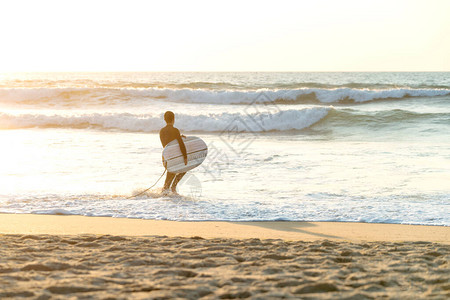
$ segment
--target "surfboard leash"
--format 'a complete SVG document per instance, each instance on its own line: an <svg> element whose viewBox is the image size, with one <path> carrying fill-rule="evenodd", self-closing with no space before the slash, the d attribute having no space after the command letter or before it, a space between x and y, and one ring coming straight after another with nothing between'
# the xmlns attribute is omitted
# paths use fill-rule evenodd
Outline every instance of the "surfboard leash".
<svg viewBox="0 0 450 300"><path fill-rule="evenodd" d="M164 171L157 181L151 186L145 190L135 195L133 195L129 197L125 198L127 199L130 199L138 196L143 194L155 186L164 175L166 173L167 169L164 170Z"/></svg>

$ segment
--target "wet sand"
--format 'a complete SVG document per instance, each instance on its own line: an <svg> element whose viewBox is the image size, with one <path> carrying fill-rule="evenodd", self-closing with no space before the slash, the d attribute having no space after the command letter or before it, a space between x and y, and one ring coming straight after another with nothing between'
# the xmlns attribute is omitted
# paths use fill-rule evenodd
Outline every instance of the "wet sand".
<svg viewBox="0 0 450 300"><path fill-rule="evenodd" d="M448 227L344 223L263 222L258 224L215 222L173 222L63 216L45 216L0 214L0 299L27 297L39 299L77 298L82 299L165 299L173 298L232 299L240 298L267 299L287 298L311 299L448 299L450 295L450 251ZM402 230L408 232L402 239ZM197 228L197 235L190 231ZM162 234L165 229L171 234Z"/></svg>
<svg viewBox="0 0 450 300"><path fill-rule="evenodd" d="M56 215L8 214L0 214L0 233L25 234L44 234L67 235L85 234L108 235L137 236L160 235L185 237L200 236L204 238L234 238L241 239L250 238L313 241L324 239L359 242L364 241L424 241L450 244L450 227L436 226L419 226L407 225L331 222L183 222L102 217L92 217Z"/></svg>

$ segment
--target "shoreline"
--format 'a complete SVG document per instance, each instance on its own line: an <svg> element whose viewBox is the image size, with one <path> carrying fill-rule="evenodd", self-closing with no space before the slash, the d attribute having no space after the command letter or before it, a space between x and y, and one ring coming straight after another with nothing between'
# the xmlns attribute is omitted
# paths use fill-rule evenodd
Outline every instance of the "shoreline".
<svg viewBox="0 0 450 300"><path fill-rule="evenodd" d="M374 223L333 222L264 221L258 222L198 221L177 221L136 219L103 217L92 217L73 215L7 214L1 213L0 218L0 234L32 234L68 235L90 234L101 235L146 236L189 237L198 236L204 238L226 238L245 239L249 238L270 239L278 239L296 241L306 241L329 240L359 242L394 241L403 242L423 241L450 244L450 227L431 225L413 225Z"/></svg>

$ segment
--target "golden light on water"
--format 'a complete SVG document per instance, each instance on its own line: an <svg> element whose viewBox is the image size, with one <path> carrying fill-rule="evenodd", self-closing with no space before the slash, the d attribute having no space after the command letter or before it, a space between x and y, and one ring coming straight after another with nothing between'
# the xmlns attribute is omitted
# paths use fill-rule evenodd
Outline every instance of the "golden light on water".
<svg viewBox="0 0 450 300"><path fill-rule="evenodd" d="M40 148L41 149L32 148L25 142L33 137L33 133L31 132L26 133L21 131L6 131L0 130L0 139L2 142L2 147L0 147L0 164L1 168L0 173L0 180L2 183L2 193L15 192L20 192L21 186L26 184L39 185L40 176L36 176L36 171L39 170L39 158L46 149ZM30 177L33 177L33 181L26 180ZM24 135L28 135L28 138L24 137Z"/></svg>

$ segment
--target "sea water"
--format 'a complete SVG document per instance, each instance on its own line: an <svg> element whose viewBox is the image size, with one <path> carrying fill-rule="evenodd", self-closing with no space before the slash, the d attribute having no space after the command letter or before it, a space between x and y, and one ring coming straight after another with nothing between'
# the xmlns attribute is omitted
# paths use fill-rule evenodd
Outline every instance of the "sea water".
<svg viewBox="0 0 450 300"><path fill-rule="evenodd" d="M273 220L375 222L450 226L450 73L28 73L0 75L0 213L64 214L174 220L216 220L239 221ZM178 195L164 195L160 193L164 177L149 191L136 197L129 198L154 184L164 171L161 161L162 146L157 132L165 125L162 116L168 109L176 114L175 126L184 134L201 137L209 147L208 157L201 166L187 173L178 187Z"/></svg>

